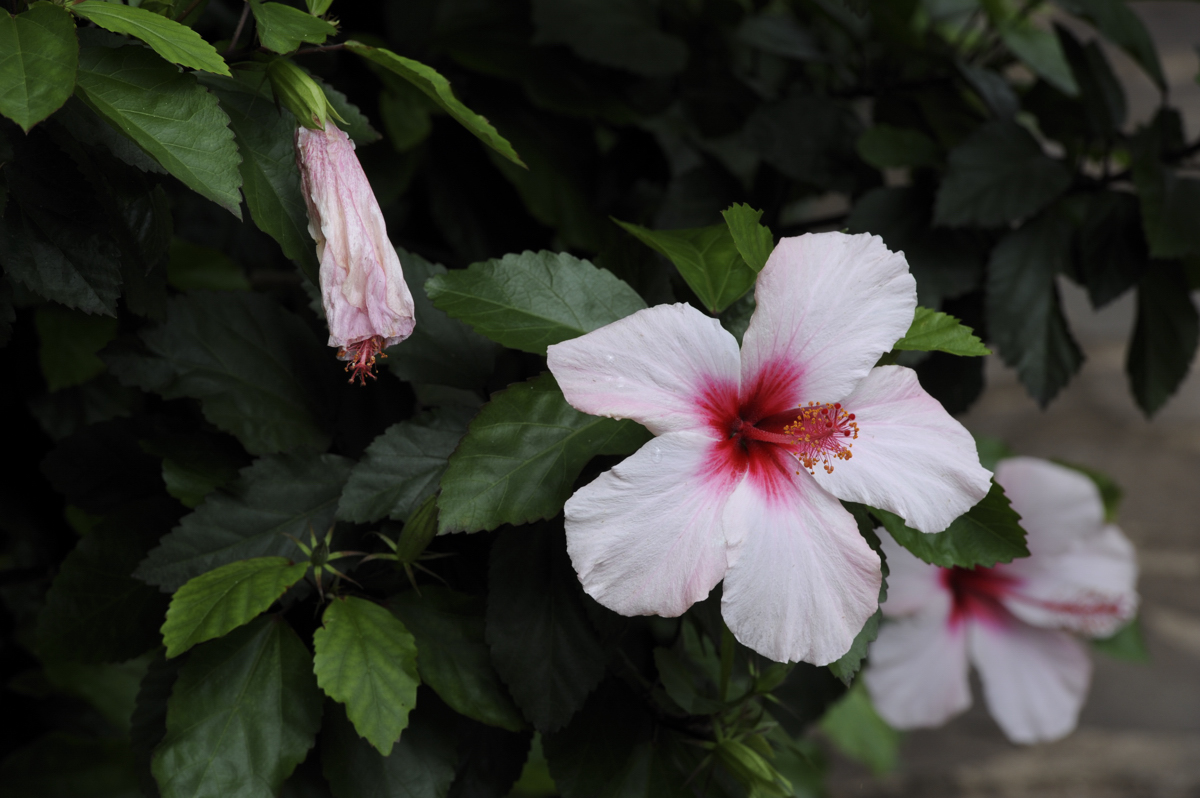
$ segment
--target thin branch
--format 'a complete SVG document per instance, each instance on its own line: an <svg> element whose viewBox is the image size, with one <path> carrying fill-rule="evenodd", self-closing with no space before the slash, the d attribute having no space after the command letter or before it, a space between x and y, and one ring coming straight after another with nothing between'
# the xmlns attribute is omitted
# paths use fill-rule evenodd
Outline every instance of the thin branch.
<svg viewBox="0 0 1200 798"><path fill-rule="evenodd" d="M315 53L341 50L345 47L344 43L336 43L336 44L316 46L317 47L306 48L297 50L293 55L303 55Z"/></svg>
<svg viewBox="0 0 1200 798"><path fill-rule="evenodd" d="M188 17L200 4L204 0L192 0L192 1L183 12L175 17L175 21L180 22Z"/></svg>
<svg viewBox="0 0 1200 798"><path fill-rule="evenodd" d="M246 0L243 10L230 43L225 52L226 57L233 52L240 37L250 12L250 5L249 0Z"/></svg>

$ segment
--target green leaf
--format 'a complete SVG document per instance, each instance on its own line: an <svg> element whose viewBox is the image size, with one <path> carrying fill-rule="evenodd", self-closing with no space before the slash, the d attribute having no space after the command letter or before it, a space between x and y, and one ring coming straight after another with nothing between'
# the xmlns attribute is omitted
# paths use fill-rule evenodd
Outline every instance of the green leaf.
<svg viewBox="0 0 1200 798"><path fill-rule="evenodd" d="M903 252L912 274L917 281L918 303L930 308L938 308L945 299L957 298L977 288L983 277L985 256L992 243L974 231L935 228L932 224L933 187L922 186L884 187L873 189L863 196L854 207L846 223L849 233L867 232L881 236L888 248L895 252Z"/></svg>
<svg viewBox="0 0 1200 798"><path fill-rule="evenodd" d="M656 4L637 0L532 0L534 32L533 45L566 44L581 58L606 66L623 69L643 76L660 77L679 73L687 63L689 49L682 39L662 31L656 18Z"/></svg>
<svg viewBox="0 0 1200 798"><path fill-rule="evenodd" d="M46 664L44 668L45 680L57 691L80 698L94 708L116 729L123 733L128 733L139 687L147 671L152 655L144 655L138 658L121 663L89 664L73 662L58 662Z"/></svg>
<svg viewBox="0 0 1200 798"><path fill-rule="evenodd" d="M34 319L40 341L39 360L50 391L57 391L63 388L84 383L104 370L105 365L96 354L117 335L117 318L90 315L55 305L45 305L37 309Z"/></svg>
<svg viewBox="0 0 1200 798"><path fill-rule="evenodd" d="M322 702L312 672L312 658L295 632L279 618L263 617L197 649L183 666L168 703L166 736L155 752L151 768L163 798L274 798L286 778L305 757L320 725Z"/></svg>
<svg viewBox="0 0 1200 798"><path fill-rule="evenodd" d="M588 619L582 592L566 552L562 523L504 530L493 544L489 564L486 635L496 670L504 680L519 708L540 732L551 732L565 725L604 676L606 655Z"/></svg>
<svg viewBox="0 0 1200 798"><path fill-rule="evenodd" d="M857 178L853 177L861 168L854 145L862 132L863 124L847 102L825 97L797 95L783 100L758 105L746 122L743 135L746 143L766 161L789 177L809 187L850 192L857 190Z"/></svg>
<svg viewBox="0 0 1200 798"><path fill-rule="evenodd" d="M1081 200L1082 221L1076 236L1077 250L1076 264L1083 279L1093 306L1099 308L1118 297L1134 285L1149 266L1148 250L1141 226L1140 208L1137 196L1131 193L1115 191L1106 191L1083 196Z"/></svg>
<svg viewBox="0 0 1200 798"><path fill-rule="evenodd" d="M262 294L196 292L170 300L165 323L142 333L142 340L153 357L111 356L107 359L114 374L123 382L160 394L166 399L197 398L206 418L220 429L236 436L252 455L286 451L323 451L328 445L325 373L319 369L323 358L333 356L319 345L311 330L300 319Z"/></svg>
<svg viewBox="0 0 1200 798"><path fill-rule="evenodd" d="M171 510L156 507L121 512L107 519L81 539L60 566L37 620L35 643L38 654L45 661L122 662L138 656L159 643L157 631L166 609L167 596L131 576L138 563L172 521Z"/></svg>
<svg viewBox="0 0 1200 798"><path fill-rule="evenodd" d="M371 601L355 597L335 598L325 610L322 627L314 635L314 671L319 685L328 696L345 705L347 715L360 735L386 758L408 724L409 714L416 701L416 691L420 681L417 670L417 649L412 635L394 615Z"/></svg>
<svg viewBox="0 0 1200 798"><path fill-rule="evenodd" d="M919 167L936 165L939 160L939 152L935 143L923 133L917 130L906 128L899 128L888 125L876 125L865 132L857 141L857 151L864 161L880 169L892 167Z"/></svg>
<svg viewBox="0 0 1200 798"><path fill-rule="evenodd" d="M4 784L5 794L14 798L76 798L81 795L90 798L140 798L135 761L128 742L121 739L88 738L56 731L43 736L13 752L0 763L0 783Z"/></svg>
<svg viewBox="0 0 1200 798"><path fill-rule="evenodd" d="M175 657L199 643L222 636L234 629L247 623L269 608L287 589L304 577L310 564L306 561L294 564L283 557L262 557L233 562L189 580L172 597L162 632L167 658Z"/></svg>
<svg viewBox="0 0 1200 798"><path fill-rule="evenodd" d="M744 262L756 273L760 272L767 262L775 246L774 237L771 230L758 222L763 212L744 204L735 204L721 213L724 218L735 245Z"/></svg>
<svg viewBox="0 0 1200 798"><path fill-rule="evenodd" d="M492 662L492 655L485 641L484 601L480 598L434 585L422 587L421 592L409 591L393 598L390 603L392 609L414 636L419 654L418 667L422 682L428 685L453 709L460 714L486 724L514 731L526 729L526 723L498 676Z"/></svg>
<svg viewBox="0 0 1200 798"><path fill-rule="evenodd" d="M1013 121L997 120L984 125L950 153L948 172L937 195L935 210L935 223L957 228L970 225L996 227L1037 213L1070 186L1071 175L1060 163L1048 157L1030 133Z"/></svg>
<svg viewBox="0 0 1200 798"><path fill-rule="evenodd" d="M347 49L384 68L413 84L470 132L494 150L515 163L524 165L519 156L508 141L483 117L470 110L455 97L448 80L431 67L411 59L405 58L383 48L372 47L357 41L349 41L345 43Z"/></svg>
<svg viewBox="0 0 1200 798"><path fill-rule="evenodd" d="M315 253L315 243L308 231L308 218L295 157L293 139L296 123L292 114L280 112L269 92L255 91L250 85L230 79L206 78L202 81L215 93L228 117L242 158L239 168L247 207L255 224L279 243L285 256L298 263L313 284L318 284L318 265Z"/></svg>
<svg viewBox="0 0 1200 798"><path fill-rule="evenodd" d="M407 152L427 139L432 130L431 110L433 106L423 93L407 82L399 80L394 80L382 90L379 96L379 115L389 139L396 151Z"/></svg>
<svg viewBox="0 0 1200 798"><path fill-rule="evenodd" d="M168 494L176 498L186 507L195 508L208 494L234 480L242 466L248 465L248 458L238 445L230 439L209 434L191 434L168 435L141 442L142 448L149 453L162 457L162 476Z"/></svg>
<svg viewBox="0 0 1200 798"><path fill-rule="evenodd" d="M1200 254L1200 225L1196 225L1196 208L1200 206L1200 179L1182 176L1162 163L1160 133L1152 129L1141 133L1135 147L1132 175L1141 205L1143 225L1151 256L1157 258L1174 258Z"/></svg>
<svg viewBox="0 0 1200 798"><path fill-rule="evenodd" d="M293 52L303 43L321 45L328 37L337 34L337 28L328 22L294 7L275 2L260 2L260 0L250 0L250 6L255 19L258 34L261 44L268 49L281 54Z"/></svg>
<svg viewBox="0 0 1200 798"><path fill-rule="evenodd" d="M239 157L227 116L220 109L216 97L204 90L191 75L183 73L140 45L119 47L84 46L80 52L76 94L95 111L139 145L164 168L190 188L225 208L240 219L240 175L237 170Z"/></svg>
<svg viewBox="0 0 1200 798"><path fill-rule="evenodd" d="M648 432L634 422L590 416L569 406L550 373L498 392L471 422L468 432L452 456L441 482L439 534L461 531L471 532L494 529L504 523L521 524L555 516L571 493L576 478L593 455L628 455L649 438Z"/></svg>
<svg viewBox="0 0 1200 798"><path fill-rule="evenodd" d="M331 710L321 736L320 757L324 774L335 798L445 798L456 775L458 756L453 740L431 724L423 721L421 710L413 714L411 723L388 755L383 756L357 734L342 708L334 706Z"/></svg>
<svg viewBox="0 0 1200 798"><path fill-rule="evenodd" d="M876 712L863 685L859 683L826 713L820 725L823 732L843 754L866 765L877 777L893 770L898 762L901 733L890 727Z"/></svg>
<svg viewBox="0 0 1200 798"><path fill-rule="evenodd" d="M1139 406L1148 417L1157 412L1177 390L1187 376L1200 342L1200 319L1191 295L1183 268L1178 263L1152 263L1138 285L1137 316L1127 355L1126 368L1132 389Z"/></svg>
<svg viewBox="0 0 1200 798"><path fill-rule="evenodd" d="M324 533L332 524L336 505L350 470L351 462L336 455L328 454L303 458L284 456L264 457L245 469L229 490L210 494L196 511L187 516L139 565L136 572L138 578L169 591L177 590L192 578L229 563L256 557L297 555L300 551L288 536L307 541L310 531Z"/></svg>
<svg viewBox="0 0 1200 798"><path fill-rule="evenodd" d="M617 224L653 249L669 259L706 308L716 315L745 294L754 285L756 273L742 257L727 224L682 230L651 230L614 219Z"/></svg>
<svg viewBox="0 0 1200 798"><path fill-rule="evenodd" d="M645 303L633 289L606 270L565 253L527 251L471 265L468 269L451 271L432 277L426 284L426 290L435 307L468 324L477 332L507 347L544 355L548 346L586 333L645 308Z"/></svg>
<svg viewBox="0 0 1200 798"><path fill-rule="evenodd" d="M170 253L167 266L168 282L170 286L180 291L204 290L249 291L251 286L241 267L218 250L193 243L180 238L173 238L170 245Z"/></svg>
<svg viewBox="0 0 1200 798"><path fill-rule="evenodd" d="M904 351L941 351L960 356L984 356L991 353L973 333L972 328L966 326L953 316L919 306L916 310L914 320L904 337L897 341L892 349Z"/></svg>
<svg viewBox="0 0 1200 798"><path fill-rule="evenodd" d="M155 653L139 686L130 723L129 739L137 764L143 788L143 798L154 795L157 790L150 769L153 752L166 734L167 708L171 693L185 659L166 660L160 647Z"/></svg>
<svg viewBox="0 0 1200 798"><path fill-rule="evenodd" d="M430 278L448 273L444 266L431 263L419 255L397 248L406 280L412 288L416 324L413 334L403 342L388 349L388 368L402 380L413 383L442 385L470 390L480 389L494 368L495 345L465 324L435 307L423 288Z"/></svg>
<svg viewBox="0 0 1200 798"><path fill-rule="evenodd" d="M564 798L680 798L697 794L684 786L690 773L699 771L690 763L678 768L674 735L666 725L656 727L643 704L615 681L606 681L566 728L544 737L545 754L554 783ZM704 793L711 796L730 794L706 788Z"/></svg>
<svg viewBox="0 0 1200 798"><path fill-rule="evenodd" d="M1000 25L1001 38L1012 52L1038 75L1067 95L1073 97L1079 95L1079 89L1065 56L1058 38L1052 31L1046 30L1026 21L1017 23Z"/></svg>
<svg viewBox="0 0 1200 798"><path fill-rule="evenodd" d="M73 13L107 30L136 37L147 44L163 58L172 63L221 75L230 75L229 68L217 50L192 29L171 19L142 8L99 0L84 0L69 6Z"/></svg>
<svg viewBox="0 0 1200 798"><path fill-rule="evenodd" d="M357 146L363 146L379 141L383 135L371 125L369 120L356 105L350 103L346 95L318 77L310 74L311 78L321 87L329 104L344 122L338 125Z"/></svg>
<svg viewBox="0 0 1200 798"><path fill-rule="evenodd" d="M73 93L79 49L72 19L62 7L46 2L35 2L24 13L14 16L0 11L0 114L16 122L25 132L60 108Z"/></svg>
<svg viewBox="0 0 1200 798"><path fill-rule="evenodd" d="M444 412L398 423L390 427L370 444L351 473L340 500L337 517L341 520L366 523L389 518L405 521L421 502L436 491L448 459L467 430L467 419L462 412Z"/></svg>
<svg viewBox="0 0 1200 798"><path fill-rule="evenodd" d="M1124 0L1058 0L1059 5L1070 13L1088 20L1107 38L1127 52L1146 72L1159 88L1165 91L1167 84L1154 42L1140 18Z"/></svg>
<svg viewBox="0 0 1200 798"><path fill-rule="evenodd" d="M1150 656L1145 644L1140 618L1136 618L1107 638L1095 639L1090 640L1093 649L1115 659L1141 663L1150 662Z"/></svg>
<svg viewBox="0 0 1200 798"><path fill-rule="evenodd" d="M994 472L999 460L1017 455L1002 439L973 434L978 452L981 465L986 469Z"/></svg>
<svg viewBox="0 0 1200 798"><path fill-rule="evenodd" d="M1016 368L1020 379L1032 397L1044 408L1079 370L1083 356L1069 329L1061 307L1055 275L1064 269L1069 257L1072 231L1069 221L1057 214L1046 214L1003 238L993 251L988 269L987 300L988 332L1005 363Z"/></svg>
<svg viewBox="0 0 1200 798"><path fill-rule="evenodd" d="M943 532L928 534L908 528L899 517L889 512L871 508L871 512L898 543L923 561L942 567L973 568L979 566L990 568L998 563L1006 563L1029 554L1019 516L1012 508L1002 488L994 482L989 493L969 511L957 519Z"/></svg>

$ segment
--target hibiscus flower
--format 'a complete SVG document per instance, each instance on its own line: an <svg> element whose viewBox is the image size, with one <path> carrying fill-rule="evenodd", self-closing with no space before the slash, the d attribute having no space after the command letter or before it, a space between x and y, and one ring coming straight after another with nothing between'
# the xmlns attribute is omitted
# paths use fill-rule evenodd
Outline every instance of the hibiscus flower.
<svg viewBox="0 0 1200 798"><path fill-rule="evenodd" d="M646 309L583 336L548 348L548 363L569 403L584 413L637 420L657 436L636 453L574 494L565 507L568 553L587 593L619 614L679 615L724 579L722 612L737 640L773 660L828 663L843 655L878 604L881 563L838 498L893 511L918 530L939 531L988 493L991 475L980 466L973 438L920 385L910 368L873 366L909 328L916 307L915 284L902 254L890 252L877 236L824 233L782 239L757 279L755 310L741 346L716 320L683 303Z"/></svg>
<svg viewBox="0 0 1200 798"><path fill-rule="evenodd" d="M1020 457L1001 461L994 476L1022 517L1031 556L987 569L939 568L922 562L882 534L890 573L884 616L897 620L885 624L871 650L864 681L882 718L901 729L939 725L969 707L968 662L979 671L989 711L1013 742L1032 743L1058 739L1073 730L1090 681L1091 661L1077 634L1094 637L1109 636L1134 616L1137 604L1135 555L1132 546L1117 527L1106 524L1100 493L1092 481L1076 471L1040 459Z"/></svg>
<svg viewBox="0 0 1200 798"><path fill-rule="evenodd" d="M309 221L309 230L316 243L322 299L330 333L327 345L338 347L338 358L348 361L347 370L364 385L367 377L374 379L372 369L382 350L411 336L415 324L413 300L403 276L400 261L388 238L382 213L348 136L329 120L322 130L299 126L295 134L295 149Z"/></svg>

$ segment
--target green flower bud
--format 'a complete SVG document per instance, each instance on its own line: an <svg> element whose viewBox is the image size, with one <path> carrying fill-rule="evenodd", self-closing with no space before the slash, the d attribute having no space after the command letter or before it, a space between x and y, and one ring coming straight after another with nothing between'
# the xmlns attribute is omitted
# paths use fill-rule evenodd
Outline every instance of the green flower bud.
<svg viewBox="0 0 1200 798"><path fill-rule="evenodd" d="M267 73L276 99L293 113L301 125L312 129L323 130L329 117L345 122L329 103L323 90L308 74L289 60L284 58L275 58L267 65Z"/></svg>

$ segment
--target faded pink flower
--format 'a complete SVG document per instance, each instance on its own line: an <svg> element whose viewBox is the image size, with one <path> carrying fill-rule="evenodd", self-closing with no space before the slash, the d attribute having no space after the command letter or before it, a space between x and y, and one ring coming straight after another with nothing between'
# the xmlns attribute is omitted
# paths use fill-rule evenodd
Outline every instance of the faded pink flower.
<svg viewBox="0 0 1200 798"><path fill-rule="evenodd" d="M724 579L722 612L729 627L740 642L772 659L826 664L843 655L878 604L881 563L838 498L896 511L917 529L939 531L988 493L991 475L980 466L973 438L920 385L910 368L872 366L908 330L916 307L915 284L902 254L890 252L876 236L827 233L782 239L757 279L755 311L741 345L715 320L684 304L650 308L548 350L548 364L570 404L586 413L637 420L657 436L625 461L575 493L565 506L568 551L587 594L621 614L679 615Z"/></svg>
<svg viewBox="0 0 1200 798"><path fill-rule="evenodd" d="M375 378L372 369L382 350L407 338L414 329L414 305L395 251L388 238L382 213L347 135L330 120L322 131L299 126L295 135L295 148L309 220L309 230L315 241L320 267L321 294L330 332L328 345L338 347L338 358L348 361L347 370L364 385L366 377Z"/></svg>
<svg viewBox="0 0 1200 798"><path fill-rule="evenodd" d="M1074 729L1090 681L1091 661L1077 635L1100 637L1110 635L1135 615L1138 598L1135 587L1137 569L1133 547L1116 526L1106 524L1100 493L1092 481L1076 471L1036 458L1017 457L999 462L995 476L1022 518L1032 556L988 569L939 568L920 561L881 532L889 567L888 598L882 609L888 621L871 649L864 680L881 717L900 729L937 726L969 707L968 662L979 670L989 711L1013 742L1032 743L1058 739Z"/></svg>

